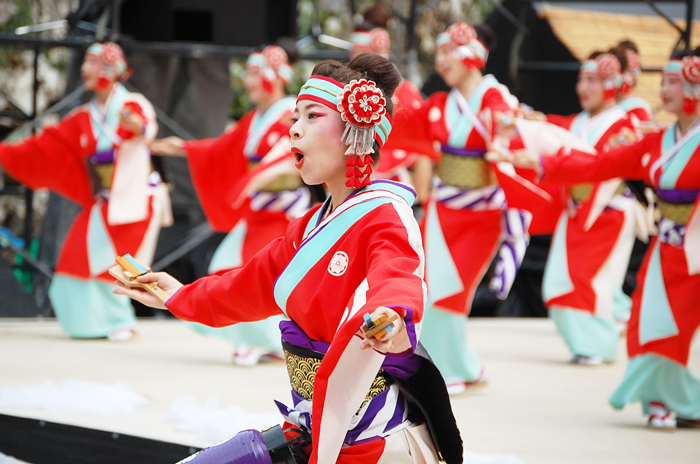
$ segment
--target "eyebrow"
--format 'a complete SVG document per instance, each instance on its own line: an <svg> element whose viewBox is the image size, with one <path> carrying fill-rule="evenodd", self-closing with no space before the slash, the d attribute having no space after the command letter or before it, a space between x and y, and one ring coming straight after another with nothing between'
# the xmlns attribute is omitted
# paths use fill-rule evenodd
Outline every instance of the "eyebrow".
<svg viewBox="0 0 700 464"><path fill-rule="evenodd" d="M325 105L323 105L319 103L311 101L306 107L307 110L312 108L317 107L325 108Z"/></svg>

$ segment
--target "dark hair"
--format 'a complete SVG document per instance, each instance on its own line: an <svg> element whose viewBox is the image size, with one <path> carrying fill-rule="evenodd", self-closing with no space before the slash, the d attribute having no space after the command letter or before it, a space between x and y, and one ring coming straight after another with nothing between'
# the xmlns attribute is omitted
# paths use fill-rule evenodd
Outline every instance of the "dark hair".
<svg viewBox="0 0 700 464"><path fill-rule="evenodd" d="M598 57L604 54L604 52L597 50L596 50L589 55L588 59L590 60L594 60Z"/></svg>
<svg viewBox="0 0 700 464"><path fill-rule="evenodd" d="M399 73L391 62L380 55L369 53L363 53L352 59L346 66L336 60L326 60L316 65L311 75L323 76L336 80L344 85L355 79L368 79L374 81L382 91L387 102L386 110L389 115L393 117L393 103L391 99L402 79ZM375 141L374 148L376 154L372 156L376 163L379 157L379 147Z"/></svg>
<svg viewBox="0 0 700 464"><path fill-rule="evenodd" d="M378 27L373 24L369 22L365 22L358 24L354 27L353 31L356 32L362 31L363 32L368 32L376 27Z"/></svg>
<svg viewBox="0 0 700 464"><path fill-rule="evenodd" d="M637 46L636 43L629 39L625 39L618 44L616 48L621 48L625 50L630 50L638 54L639 54L639 51Z"/></svg>
<svg viewBox="0 0 700 464"><path fill-rule="evenodd" d="M373 6L364 13L364 22L372 25L371 29L374 27L380 27L386 29L388 21L392 18L392 12L390 8L385 4L381 3L377 3Z"/></svg>
<svg viewBox="0 0 700 464"><path fill-rule="evenodd" d="M486 24L478 24L473 26L476 32L478 38L487 49L487 50L492 51L496 49L497 43L497 38L495 33L491 27Z"/></svg>
<svg viewBox="0 0 700 464"><path fill-rule="evenodd" d="M693 50L686 48L687 49L678 50L674 50L671 54L670 59L681 59L688 56L700 56L700 47L697 47L697 48Z"/></svg>
<svg viewBox="0 0 700 464"><path fill-rule="evenodd" d="M316 75L328 77L337 81L343 84L347 84L354 79L369 79L375 82L377 86L381 89L387 101L386 109L389 114L393 116L393 105L391 98L402 79L399 73L391 62L385 58L379 55L371 53L363 53L352 59L346 66L339 62L334 60L326 60L316 65L311 75Z"/></svg>
<svg viewBox="0 0 700 464"><path fill-rule="evenodd" d="M619 45L616 47L612 48L607 52L617 58L620 64L621 72L625 72L629 65L626 52L628 49Z"/></svg>
<svg viewBox="0 0 700 464"><path fill-rule="evenodd" d="M296 40L292 37L283 36L278 38L275 43L275 44L283 49L287 54L288 58L289 64L292 65L299 59L299 52L296 46Z"/></svg>

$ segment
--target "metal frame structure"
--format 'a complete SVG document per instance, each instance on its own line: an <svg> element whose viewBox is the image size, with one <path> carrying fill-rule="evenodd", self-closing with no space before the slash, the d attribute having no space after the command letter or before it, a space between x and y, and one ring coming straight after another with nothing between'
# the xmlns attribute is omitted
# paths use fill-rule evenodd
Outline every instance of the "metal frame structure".
<svg viewBox="0 0 700 464"><path fill-rule="evenodd" d="M0 34L0 47L14 47L34 50L33 102L30 116L20 112L1 111L0 115L27 122L27 126L34 130L41 115L37 114L38 70L38 57L41 49L59 47L66 47L83 51L96 40L116 39L126 51L141 52L156 55L173 55L189 58L217 57L222 58L243 58L256 51L255 47L176 42L143 42L120 36L120 19L117 13L125 0L83 0L78 10L65 19L70 33L63 39L5 33ZM511 52L511 73L517 75L518 70L547 70L568 71L577 70L580 64L573 62L539 62L519 60L519 47L524 36L529 32L523 21L526 9L536 0L516 0L521 6L515 14L507 9L497 0L488 0L501 15L517 28L519 39L514 40ZM689 49L694 9L693 0L615 0L624 3L644 3L678 30L680 36L676 48L682 43ZM418 43L415 27L418 17L436 4L438 0L428 0L421 6L417 0L410 0L410 13L406 17L394 9L394 15L405 24L407 37L407 75L411 78L417 71L417 59ZM153 267L164 266L191 250L210 235L198 229ZM682 29L658 8L659 3L686 4L686 28ZM328 59L347 59L347 50L317 50L300 54L302 59L315 60ZM29 189L24 189L27 212L25 222L25 239L28 244L33 236L33 215L32 206L33 192ZM159 120L176 134L185 139L192 139L191 135L159 108L155 108ZM14 250L24 257L26 265L35 270L50 276L50 271L45 264L33 260L21 250ZM73 91L44 113L55 112L68 105L81 96L82 92ZM104 8L96 24L87 23L83 20L95 7ZM89 29L95 35L76 35L71 33L78 28ZM572 3L577 0L549 0L549 3ZM583 3L603 3L608 0L589 0ZM37 31L43 30L40 25Z"/></svg>
<svg viewBox="0 0 700 464"><path fill-rule="evenodd" d="M665 19L671 26L679 32L679 39L675 46L677 50L682 42L685 49L690 49L694 11L694 0L613 0L617 3L627 3L646 4L658 15ZM520 70L537 71L575 71L579 69L579 63L572 62L518 61L518 50L513 50L511 54L511 74ZM496 10L518 29L520 40L515 40L514 44L522 43L522 38L528 31L524 24L525 11L535 3L539 2L535 0L516 0L520 5L517 17L494 0L487 0L496 6ZM680 28L673 19L669 17L659 8L657 4L686 4L686 25L685 29ZM609 3L609 0L548 0L547 3L554 4L579 3ZM644 68L645 71L660 71L660 69L652 68Z"/></svg>

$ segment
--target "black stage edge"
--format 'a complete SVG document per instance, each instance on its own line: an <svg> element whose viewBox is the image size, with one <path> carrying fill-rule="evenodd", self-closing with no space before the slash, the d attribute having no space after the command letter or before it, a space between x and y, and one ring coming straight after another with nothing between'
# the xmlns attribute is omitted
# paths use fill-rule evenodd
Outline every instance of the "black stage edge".
<svg viewBox="0 0 700 464"><path fill-rule="evenodd" d="M0 414L0 452L32 464L173 464L196 452L197 448L176 444L147 439L139 437L32 419L23 418Z"/></svg>

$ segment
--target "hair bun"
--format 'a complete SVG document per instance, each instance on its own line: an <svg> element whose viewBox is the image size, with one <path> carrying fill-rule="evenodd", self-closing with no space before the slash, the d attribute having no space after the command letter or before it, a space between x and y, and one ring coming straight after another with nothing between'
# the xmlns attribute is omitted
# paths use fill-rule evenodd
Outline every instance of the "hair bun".
<svg viewBox="0 0 700 464"><path fill-rule="evenodd" d="M392 97L402 78L392 63L387 59L379 55L371 53L365 53L357 56L350 61L348 68L365 76L376 83L377 87L381 89L387 101Z"/></svg>

